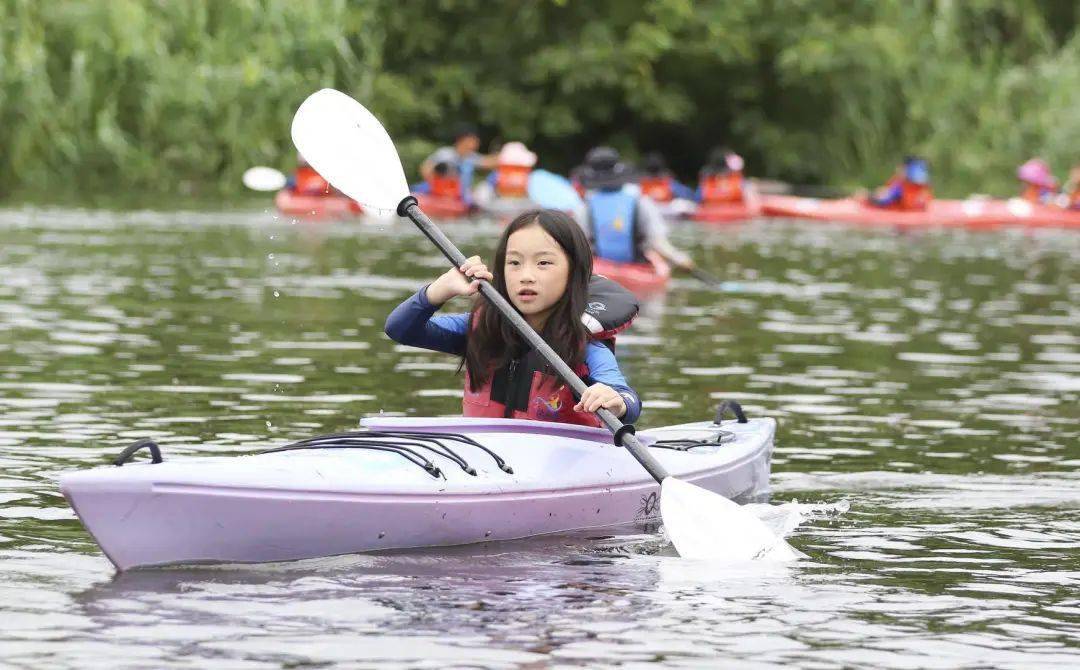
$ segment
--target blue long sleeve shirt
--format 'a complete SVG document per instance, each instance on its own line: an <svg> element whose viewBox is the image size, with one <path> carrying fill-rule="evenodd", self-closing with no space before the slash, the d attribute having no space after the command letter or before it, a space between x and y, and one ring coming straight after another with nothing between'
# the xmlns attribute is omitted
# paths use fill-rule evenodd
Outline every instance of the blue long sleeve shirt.
<svg viewBox="0 0 1080 670"><path fill-rule="evenodd" d="M465 314L434 315L438 308L430 303L426 296L427 285L396 307L387 318L384 330L389 337L398 343L460 356L464 355L469 316ZM595 383L602 383L616 390L622 397L628 410L621 420L625 423L633 423L639 418L642 407L638 394L630 387L620 369L613 353L607 346L597 341L590 341L586 346L585 359L589 379Z"/></svg>
<svg viewBox="0 0 1080 670"><path fill-rule="evenodd" d="M691 200L700 202L699 194L692 188L678 181L673 179L671 185L673 198L680 199Z"/></svg>

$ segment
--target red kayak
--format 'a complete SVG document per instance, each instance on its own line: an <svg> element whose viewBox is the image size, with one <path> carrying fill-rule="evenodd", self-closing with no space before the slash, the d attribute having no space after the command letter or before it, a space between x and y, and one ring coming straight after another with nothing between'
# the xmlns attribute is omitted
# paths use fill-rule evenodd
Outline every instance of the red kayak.
<svg viewBox="0 0 1080 670"><path fill-rule="evenodd" d="M761 215L761 208L757 202L744 202L733 203L716 203L702 204L688 216L695 221L710 223L730 223L748 220Z"/></svg>
<svg viewBox="0 0 1080 670"><path fill-rule="evenodd" d="M413 194L416 198L421 209L430 217L442 219L468 217L472 211L471 205L458 198L425 194Z"/></svg>
<svg viewBox="0 0 1080 670"><path fill-rule="evenodd" d="M762 215L761 199L759 195L751 185L747 185L744 199L740 202L725 202L701 203L694 212L690 213L689 217L696 221L710 223L729 223L745 221Z"/></svg>
<svg viewBox="0 0 1080 670"><path fill-rule="evenodd" d="M275 205L280 212L289 216L318 219L327 218L344 218L358 215L362 213L362 209L359 203L343 195L310 195L298 194L286 189L282 189L275 195Z"/></svg>
<svg viewBox="0 0 1080 670"><path fill-rule="evenodd" d="M658 258L653 258L649 262L639 263L625 263L594 257L593 270L594 274L606 277L618 283L634 293L645 294L661 291L665 289L671 274L670 265Z"/></svg>
<svg viewBox="0 0 1080 670"><path fill-rule="evenodd" d="M951 200L933 200L925 211L904 211L871 206L861 199L849 198L832 200L786 196L765 196L763 200L763 212L769 216L901 227L952 226L984 228L1012 225L1035 227L1080 227L1080 212L1042 205L1035 205L1020 199L1001 200L985 199Z"/></svg>

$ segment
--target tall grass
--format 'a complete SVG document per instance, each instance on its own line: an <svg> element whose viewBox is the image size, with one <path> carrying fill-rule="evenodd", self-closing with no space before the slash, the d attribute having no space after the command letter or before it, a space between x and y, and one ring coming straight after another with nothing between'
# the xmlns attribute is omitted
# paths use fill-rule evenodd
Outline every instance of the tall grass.
<svg viewBox="0 0 1080 670"><path fill-rule="evenodd" d="M1015 167L1030 156L1042 156L1063 175L1080 158L1080 35L1074 30L1066 43L1057 47L1046 22L1030 3L941 2L874 3L874 15L865 23L842 27L834 23L810 27L802 39L829 42L820 63L806 56L816 50L806 44L793 44L787 54L788 76L821 80L835 102L820 135L819 154L834 167L828 176L837 182L869 184L885 178L896 160L908 152L929 157L940 192L955 195L978 191L1005 194L1016 191Z"/></svg>
<svg viewBox="0 0 1080 670"><path fill-rule="evenodd" d="M235 187L244 168L254 164L288 165L291 157L288 129L293 111L306 94L320 86L338 86L361 93L369 86L380 45L341 30L364 16L364 7L338 0L313 3L266 0L151 2L140 0L110 0L102 2L9 0L0 6L0 188L138 190L181 191L225 185Z"/></svg>
<svg viewBox="0 0 1080 670"><path fill-rule="evenodd" d="M522 139L538 149L547 168L569 169L592 144L613 143L631 152L659 148L689 177L714 143L727 142L746 154L752 171L765 176L848 185L880 182L904 153L924 153L931 161L938 193L1011 192L1016 164L1040 154L1061 173L1080 157L1080 37L1071 0L875 0L672 0L492 3L475 0L320 0L316 3L279 0L7 0L0 4L0 193L118 191L163 193L239 191L239 174L251 164L292 165L289 122L302 97L321 86L334 86L358 96L386 122L411 169L456 120L478 120L486 138Z"/></svg>

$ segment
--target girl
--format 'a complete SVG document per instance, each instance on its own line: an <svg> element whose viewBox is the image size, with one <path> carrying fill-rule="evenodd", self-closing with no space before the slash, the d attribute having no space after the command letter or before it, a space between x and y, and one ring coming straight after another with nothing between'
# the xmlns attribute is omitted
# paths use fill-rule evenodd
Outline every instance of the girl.
<svg viewBox="0 0 1080 670"><path fill-rule="evenodd" d="M465 373L464 416L522 418L597 426L601 425L594 412L603 407L630 424L640 416L641 402L622 374L610 348L591 339L580 318L585 310L593 257L582 229L566 214L556 210L533 210L516 217L505 230L496 249L494 274L475 255L459 268L450 270L397 307L386 320L385 333L397 342L463 356ZM589 386L577 401L570 390L486 300L475 300L470 314L433 315L442 305L454 297L476 295L481 278L489 281Z"/></svg>

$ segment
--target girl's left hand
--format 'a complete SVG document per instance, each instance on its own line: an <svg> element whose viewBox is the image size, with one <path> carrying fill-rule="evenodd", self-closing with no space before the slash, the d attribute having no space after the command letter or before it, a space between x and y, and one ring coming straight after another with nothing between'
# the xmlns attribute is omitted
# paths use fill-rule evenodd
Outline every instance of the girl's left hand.
<svg viewBox="0 0 1080 670"><path fill-rule="evenodd" d="M588 387L582 395L580 400L574 407L574 411L594 412L602 408L609 410L617 417L621 417L626 414L627 409L625 401L619 393L612 388L602 383L597 383Z"/></svg>

